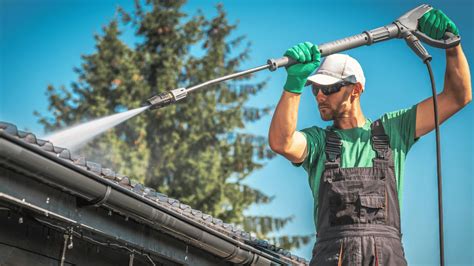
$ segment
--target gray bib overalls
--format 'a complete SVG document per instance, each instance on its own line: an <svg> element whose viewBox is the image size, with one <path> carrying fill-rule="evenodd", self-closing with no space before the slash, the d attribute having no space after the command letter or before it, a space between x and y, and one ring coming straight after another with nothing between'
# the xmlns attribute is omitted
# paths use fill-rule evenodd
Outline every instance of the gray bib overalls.
<svg viewBox="0 0 474 266"><path fill-rule="evenodd" d="M401 241L400 214L392 152L389 146L389 139L385 132L381 122L378 120L371 124L371 134L372 146L377 155L373 160L373 167L347 168L340 168L342 141L335 131L326 130L326 156L325 169L320 179L317 233L317 239L310 264L319 266L328 265L407 265Z"/></svg>

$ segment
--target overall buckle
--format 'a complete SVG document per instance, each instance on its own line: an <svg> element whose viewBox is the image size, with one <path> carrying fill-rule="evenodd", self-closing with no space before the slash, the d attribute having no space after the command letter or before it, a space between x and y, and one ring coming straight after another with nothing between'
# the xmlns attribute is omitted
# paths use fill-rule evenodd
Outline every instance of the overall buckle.
<svg viewBox="0 0 474 266"><path fill-rule="evenodd" d="M386 135L373 135L372 138L373 146L377 154L377 158L378 157L382 159L385 159L387 156L388 151L389 147L389 137Z"/></svg>

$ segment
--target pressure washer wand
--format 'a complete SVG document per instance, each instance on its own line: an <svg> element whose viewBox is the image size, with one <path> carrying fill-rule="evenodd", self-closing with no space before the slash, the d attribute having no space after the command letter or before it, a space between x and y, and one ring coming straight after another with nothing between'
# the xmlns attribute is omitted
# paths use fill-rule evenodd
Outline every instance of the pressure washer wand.
<svg viewBox="0 0 474 266"><path fill-rule="evenodd" d="M388 25L345 38L330 42L318 45L322 57L366 45L371 45L375 43L395 38L404 38L411 49L425 62L432 58L421 44L419 39L432 46L446 49L447 48L456 46L460 41L460 37L452 34L448 34L441 40L435 40L417 30L418 21L424 14L433 8L425 4L417 7L411 10L392 23ZM298 62L288 57L283 57L276 59L269 59L265 65L227 75L196 85L186 88L179 88L156 95L148 99L146 104L150 106L150 109L158 109L185 98L189 92L227 80L236 78L267 69L274 71L279 68L293 65Z"/></svg>
<svg viewBox="0 0 474 266"><path fill-rule="evenodd" d="M269 68L269 64L231 74L208 81L201 83L197 85L186 88L180 88L169 91L156 95L152 97L147 100L147 104L150 105L150 109L156 109L161 108L170 104L178 101L186 97L188 93L201 88L219 83L226 80L232 79L243 76Z"/></svg>

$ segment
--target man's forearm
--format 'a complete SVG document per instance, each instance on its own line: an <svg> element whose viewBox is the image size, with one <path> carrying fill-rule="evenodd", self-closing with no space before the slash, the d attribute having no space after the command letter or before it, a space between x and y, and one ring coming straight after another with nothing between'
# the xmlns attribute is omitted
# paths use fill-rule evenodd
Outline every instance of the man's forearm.
<svg viewBox="0 0 474 266"><path fill-rule="evenodd" d="M472 97L472 92L470 72L468 63L466 58L463 52L461 45L457 46L446 50L446 70L445 75L444 88L443 93L445 94L454 100L456 104L462 107L471 101Z"/></svg>
<svg viewBox="0 0 474 266"><path fill-rule="evenodd" d="M292 137L296 129L297 123L298 110L301 96L297 94L284 91L277 106L274 113L271 123L269 133L269 142L270 146L275 152L284 151L291 143Z"/></svg>

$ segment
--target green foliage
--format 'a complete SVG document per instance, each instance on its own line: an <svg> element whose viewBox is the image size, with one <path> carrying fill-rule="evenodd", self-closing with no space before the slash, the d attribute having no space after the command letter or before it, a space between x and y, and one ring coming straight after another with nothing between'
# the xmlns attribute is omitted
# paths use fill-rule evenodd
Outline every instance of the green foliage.
<svg viewBox="0 0 474 266"><path fill-rule="evenodd" d="M257 108L245 106L246 101L265 87L265 82L246 84L252 78L248 76L237 81L222 83L191 94L183 101L156 111L148 111L116 127L90 143L80 151L88 157L131 177L159 191L227 222L243 225L245 230L256 232L260 238L266 238L268 234L285 226L292 218L256 217L246 217L242 214L250 205L268 203L273 199L260 191L242 183L253 171L262 167L265 160L271 159L274 155L269 149L265 137L241 133L247 122L256 121L271 111L271 107L267 106ZM137 0L135 10L130 14L119 8L119 16L105 26L103 36L96 36L96 52L90 55L84 55L81 67L75 69L79 79L71 84L71 89L47 87L50 117L37 114L47 132L131 108L137 108L150 96L175 88L196 84L237 71L242 61L248 57L249 46L239 49L244 37L228 40L236 25L229 24L222 5L217 5L217 15L209 20L200 13L190 18L179 10L185 1L153 0L143 5ZM120 24L134 29L139 43L134 47L129 47L120 40ZM279 242L287 248L301 244L305 239L287 237ZM200 47L204 56L197 57L190 53L190 47Z"/></svg>

